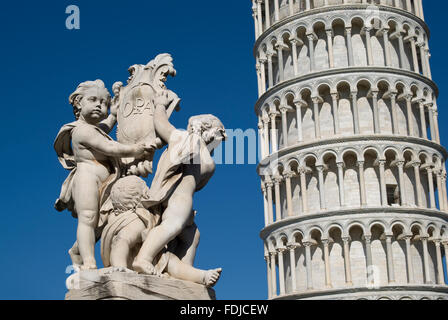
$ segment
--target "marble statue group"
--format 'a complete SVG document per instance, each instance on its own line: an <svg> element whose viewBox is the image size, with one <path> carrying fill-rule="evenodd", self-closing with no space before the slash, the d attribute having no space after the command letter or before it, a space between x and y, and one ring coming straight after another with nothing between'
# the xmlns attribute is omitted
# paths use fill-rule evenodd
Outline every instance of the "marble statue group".
<svg viewBox="0 0 448 320"><path fill-rule="evenodd" d="M226 137L225 128L219 119L212 115L202 115L191 117L186 130L176 129L169 120L173 112L180 110L178 96L166 88L167 77L176 75L171 55L161 54L145 65L135 65L129 68L130 76L125 86L120 82L113 84L113 98L101 80L82 82L69 97L77 121L62 126L55 140L54 147L62 166L70 172L62 186L60 195L55 204L57 211L69 210L78 221L77 238L69 253L74 265L83 270L96 269L95 246L97 241L101 240L101 256L104 267L111 267L116 272L130 272L194 282L209 287L214 287L220 276L222 269L202 270L193 267L199 239L199 231L194 221L196 213L193 207L194 194L205 186L214 173L215 165L211 153ZM150 186L142 179L153 173L153 159L156 152L165 147ZM108 136L117 123L117 142Z"/></svg>

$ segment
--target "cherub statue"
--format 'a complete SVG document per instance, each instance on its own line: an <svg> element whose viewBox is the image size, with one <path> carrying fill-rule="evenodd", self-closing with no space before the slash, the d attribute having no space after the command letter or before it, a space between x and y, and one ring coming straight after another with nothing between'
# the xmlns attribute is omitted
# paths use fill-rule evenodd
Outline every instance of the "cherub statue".
<svg viewBox="0 0 448 320"><path fill-rule="evenodd" d="M214 173L215 165L211 153L226 137L225 128L219 119L211 115L201 115L190 118L187 131L178 130L169 122L166 107L171 104L171 98L165 91L157 94L154 100L155 110L154 119L155 129L158 135L168 146L160 158L155 176L148 194L148 200L143 201L144 205L151 210L158 210L161 215L161 223L150 231L142 247L133 264L133 269L141 273L152 275L161 273L155 266L156 257L166 245L181 234L184 229L191 226L194 220L193 201L194 194L205 186Z"/></svg>
<svg viewBox="0 0 448 320"><path fill-rule="evenodd" d="M153 152L154 146L142 144L127 145L116 142L108 135L116 123L117 103L111 109L111 113L108 117L111 100L110 94L101 80L82 82L69 97L69 102L73 107L76 121L63 126L57 136L54 145L55 150L63 167L71 171L63 185L59 199L55 202L55 207L59 212L67 209L72 212L73 216L78 218L77 239L73 247L69 252L74 263L81 265L81 269L96 269L97 267L94 255L94 247L97 239L95 231L99 223L99 210L106 197L111 184L121 175L119 159L123 157L136 157L141 156L147 152Z"/></svg>
<svg viewBox="0 0 448 320"><path fill-rule="evenodd" d="M111 190L110 196L113 206L113 211L109 214L108 223L103 231L101 241L101 249L102 259L105 267L112 267L117 271L129 271L132 267L132 263L147 233L151 231L160 221L160 215L150 213L147 209L145 209L142 202L148 197L149 190L146 184L141 178L134 176L129 176L120 179L113 186ZM180 259L177 252L173 250L173 246L166 246L158 254L155 258L155 268L160 275L167 275L177 279L189 281L205 285L209 287L214 286L220 277L221 269L202 270L195 268L190 264Z"/></svg>

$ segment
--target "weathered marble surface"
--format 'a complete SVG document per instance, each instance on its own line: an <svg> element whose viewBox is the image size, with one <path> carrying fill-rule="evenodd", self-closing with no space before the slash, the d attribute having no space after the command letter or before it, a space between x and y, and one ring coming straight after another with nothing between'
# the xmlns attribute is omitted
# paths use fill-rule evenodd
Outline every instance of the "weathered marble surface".
<svg viewBox="0 0 448 320"><path fill-rule="evenodd" d="M67 293L65 299L68 300L216 300L215 291L205 286L186 281L182 281L170 278L162 278L154 276L144 275L133 272L113 272L115 268L106 268L106 269L82 271L72 275L67 280L67 284L70 289Z"/></svg>

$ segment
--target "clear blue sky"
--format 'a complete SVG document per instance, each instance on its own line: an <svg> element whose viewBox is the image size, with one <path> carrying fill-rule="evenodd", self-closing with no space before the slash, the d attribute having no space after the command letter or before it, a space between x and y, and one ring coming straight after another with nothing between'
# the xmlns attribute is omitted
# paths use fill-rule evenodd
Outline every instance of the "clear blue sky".
<svg viewBox="0 0 448 320"><path fill-rule="evenodd" d="M169 80L168 86L182 98L183 110L172 119L176 126L184 128L190 115L212 113L219 117L228 128L255 129L257 121L252 108L257 98L255 63L252 54L254 31L250 0L213 1L207 0L183 1L166 0L124 1L6 1L0 11L1 38L0 64L1 68L0 87L2 111L0 130L2 176L0 180L1 201L0 246L0 299L63 299L65 292L65 268L71 263L67 253L75 238L76 221L67 212L57 213L52 207L67 173L59 165L52 144L60 126L74 120L67 99L79 82L101 78L110 89L115 81L126 81L128 66L138 63L146 63L158 53L168 52L173 55L178 77ZM218 166L216 174L207 187L196 196L195 207L199 213L197 220L202 236L196 264L202 268L223 266L223 277L216 288L218 299L266 299L266 268L263 258L263 249L259 234L264 220L259 180L254 165ZM433 75L440 88L439 102L442 142L448 146L448 129L443 125L448 119L448 113L445 109L447 99L446 36L444 27L448 7L446 1L425 0L425 13L432 32L431 42ZM79 5L81 12L81 30L71 32L65 28L65 8L71 4Z"/></svg>

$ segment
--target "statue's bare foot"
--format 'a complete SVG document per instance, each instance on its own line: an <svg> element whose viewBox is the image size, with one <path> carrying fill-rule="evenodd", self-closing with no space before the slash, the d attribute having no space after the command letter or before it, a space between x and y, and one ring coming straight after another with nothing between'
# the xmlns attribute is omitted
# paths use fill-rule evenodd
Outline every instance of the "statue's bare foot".
<svg viewBox="0 0 448 320"><path fill-rule="evenodd" d="M154 266L149 262L145 260L135 260L132 265L133 268L136 272L145 274L150 275L157 275L157 273Z"/></svg>
<svg viewBox="0 0 448 320"><path fill-rule="evenodd" d="M129 269L126 267L112 267L112 271L113 273L117 272L126 273L134 273L134 271Z"/></svg>
<svg viewBox="0 0 448 320"><path fill-rule="evenodd" d="M80 267L83 265L83 261L81 255L76 251L72 248L68 251L68 252L72 261L72 265L75 267Z"/></svg>
<svg viewBox="0 0 448 320"><path fill-rule="evenodd" d="M204 279L204 283L207 287L211 287L215 286L221 276L222 270L221 268L217 268L219 269L214 269L206 271L205 274Z"/></svg>
<svg viewBox="0 0 448 320"><path fill-rule="evenodd" d="M85 260L81 266L80 269L83 270L95 270L97 269L96 260L94 259L85 259Z"/></svg>

